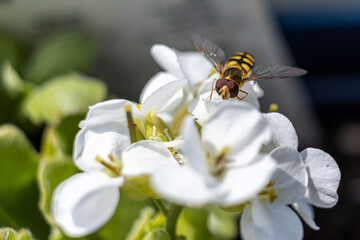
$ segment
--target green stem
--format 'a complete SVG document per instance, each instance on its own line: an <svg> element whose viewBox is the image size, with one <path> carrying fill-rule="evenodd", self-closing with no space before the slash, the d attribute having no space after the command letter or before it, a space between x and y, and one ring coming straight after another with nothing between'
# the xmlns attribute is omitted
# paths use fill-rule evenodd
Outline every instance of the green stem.
<svg viewBox="0 0 360 240"><path fill-rule="evenodd" d="M175 240L176 238L175 232L176 228L177 221L180 214L183 208L182 206L174 205L176 204L171 204L167 215L166 216L166 221L165 228L167 232L170 236L172 240Z"/></svg>
<svg viewBox="0 0 360 240"><path fill-rule="evenodd" d="M157 206L161 211L164 216L166 216L168 214L168 210L165 206L161 199L157 199L153 198L153 199Z"/></svg>
<svg viewBox="0 0 360 240"><path fill-rule="evenodd" d="M126 112L127 120L128 124L129 132L131 143L137 142L137 139L135 125L131 110L131 105L125 105L124 107Z"/></svg>

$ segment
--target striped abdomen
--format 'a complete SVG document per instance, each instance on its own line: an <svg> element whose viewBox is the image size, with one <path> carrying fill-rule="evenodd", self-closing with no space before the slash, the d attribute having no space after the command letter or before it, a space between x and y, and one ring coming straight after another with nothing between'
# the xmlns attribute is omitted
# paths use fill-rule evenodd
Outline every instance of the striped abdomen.
<svg viewBox="0 0 360 240"><path fill-rule="evenodd" d="M247 75L250 72L254 65L255 61L254 57L249 53L245 52L238 52L237 54L232 56L227 62L225 65L225 69L227 67L231 67L233 66L238 68L243 72L243 76Z"/></svg>

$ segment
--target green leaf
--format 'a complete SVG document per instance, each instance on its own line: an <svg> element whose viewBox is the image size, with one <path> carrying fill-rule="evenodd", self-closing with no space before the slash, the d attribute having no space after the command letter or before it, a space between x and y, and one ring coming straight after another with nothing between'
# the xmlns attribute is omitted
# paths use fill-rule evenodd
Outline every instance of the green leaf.
<svg viewBox="0 0 360 240"><path fill-rule="evenodd" d="M0 226L7 224L10 219L11 224L10 227L18 228L20 226L28 228L39 238L47 237L48 227L41 215L38 206L39 194L36 181L36 174L38 162L38 155L24 135L21 130L11 125L3 125L0 128L0 194L0 205L2 208L0 211Z"/></svg>
<svg viewBox="0 0 360 240"><path fill-rule="evenodd" d="M0 240L16 240L16 233L13 229L9 228L2 228L4 229L0 229Z"/></svg>
<svg viewBox="0 0 360 240"><path fill-rule="evenodd" d="M61 122L55 127L46 127L43 135L42 142L40 150L42 156L46 156L47 157L55 155L61 155L65 154L72 155L73 146L74 140L76 135L79 130L78 126L81 120L85 119L85 114L81 114L77 115L73 115L63 118Z"/></svg>
<svg viewBox="0 0 360 240"><path fill-rule="evenodd" d="M205 239L210 240L214 239L213 235L210 232L207 225L208 216L208 212L206 209L202 208L203 209L198 209L184 208L178 220L176 231L177 235L180 236L185 236L187 240L192 240Z"/></svg>
<svg viewBox="0 0 360 240"><path fill-rule="evenodd" d="M40 190L40 208L46 219L50 224L54 224L51 214L51 205L52 195L55 189L61 182L75 174L79 172L75 166L73 162L71 157L66 155L56 155L54 156L41 158L41 159L38 171L38 179Z"/></svg>
<svg viewBox="0 0 360 240"><path fill-rule="evenodd" d="M17 95L24 90L24 83L23 81L18 74L9 61L5 61L2 66L2 76L1 81L2 79L2 85L9 96L13 97Z"/></svg>
<svg viewBox="0 0 360 240"><path fill-rule="evenodd" d="M84 119L85 117L85 113L80 113L82 114L73 115L63 118L60 124L56 126L55 130L61 141L63 146L63 152L67 154L72 155L74 140L77 133L80 130L79 125L80 121Z"/></svg>
<svg viewBox="0 0 360 240"><path fill-rule="evenodd" d="M72 71L85 71L92 65L95 56L94 43L92 39L87 35L83 33L73 32L62 32L46 39L37 47L36 51L30 60L28 66L25 76L26 79L36 83L40 83L53 77Z"/></svg>
<svg viewBox="0 0 360 240"><path fill-rule="evenodd" d="M32 91L24 101L24 114L35 124L46 123L52 125L59 123L62 118L71 115L87 112L89 104L90 106L104 99L106 95L106 87L101 81L93 78L83 76L79 74L73 73L57 77L45 83Z"/></svg>

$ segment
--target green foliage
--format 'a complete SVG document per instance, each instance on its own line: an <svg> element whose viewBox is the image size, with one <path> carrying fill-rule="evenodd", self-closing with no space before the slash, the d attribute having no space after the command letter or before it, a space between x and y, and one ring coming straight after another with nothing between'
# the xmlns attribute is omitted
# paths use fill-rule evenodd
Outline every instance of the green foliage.
<svg viewBox="0 0 360 240"><path fill-rule="evenodd" d="M59 123L62 118L74 114L81 113L85 113L90 105L94 104L104 99L106 94L106 87L102 82L96 79L80 75L75 73L59 76L47 82L30 92L24 103L24 113L33 123L37 124L46 123L52 125Z"/></svg>
<svg viewBox="0 0 360 240"><path fill-rule="evenodd" d="M26 71L25 78L35 83L40 83L59 75L72 71L84 71L90 67L95 57L94 44L92 39L88 35L76 32L62 32L46 39L40 43L30 61Z"/></svg>
<svg viewBox="0 0 360 240"><path fill-rule="evenodd" d="M238 233L238 229L240 213L238 212L233 213L227 212L218 207L214 205L213 205L208 209L210 210L210 214L208 220L208 224L210 232L215 235L218 239L235 239Z"/></svg>
<svg viewBox="0 0 360 240"><path fill-rule="evenodd" d="M0 229L0 240L16 240L16 233L13 229L9 228L2 228L4 229Z"/></svg>
<svg viewBox="0 0 360 240"><path fill-rule="evenodd" d="M47 234L48 228L38 208L38 190L36 180L36 173L38 162L38 155L29 142L21 130L12 125L4 125L0 127L0 167L1 171L0 178L0 196L7 196L0 198L0 226L9 226L14 228L25 227L29 228L36 236L44 238Z"/></svg>
<svg viewBox="0 0 360 240"><path fill-rule="evenodd" d="M2 31L0 31L0 66L4 61L8 61L15 66L18 67L21 65L21 60L23 59L24 51L25 53L25 48L24 43L23 43L15 37L9 34Z"/></svg>
<svg viewBox="0 0 360 240"><path fill-rule="evenodd" d="M40 163L38 173L38 178L40 189L41 196L40 199L40 207L44 215L49 223L53 223L51 215L51 203L52 195L55 189L61 182L70 177L78 172L77 169L72 161L71 157L65 155L61 156L57 156L47 157L42 157Z"/></svg>
<svg viewBox="0 0 360 240"><path fill-rule="evenodd" d="M205 208L199 209L184 208L178 220L176 231L178 236L185 236L186 239L191 240L205 239L209 240L213 240L214 236L210 232L207 225L208 216L208 212Z"/></svg>
<svg viewBox="0 0 360 240"><path fill-rule="evenodd" d="M17 233L14 229L10 228L3 228L1 229L0 230L0 240L35 240L32 235L30 231L26 229L20 229Z"/></svg>
<svg viewBox="0 0 360 240"><path fill-rule="evenodd" d="M163 230L165 222L165 219L163 215L159 213L155 215L155 212L153 208L143 208L140 213L140 217L134 222L133 226L126 239L127 240L157 239L154 236L158 236L165 240L170 239L170 236Z"/></svg>
<svg viewBox="0 0 360 240"><path fill-rule="evenodd" d="M25 87L23 81L18 74L9 61L5 61L2 66L1 72L2 74L2 79L1 77L3 87L8 94L9 96L14 97L23 91Z"/></svg>

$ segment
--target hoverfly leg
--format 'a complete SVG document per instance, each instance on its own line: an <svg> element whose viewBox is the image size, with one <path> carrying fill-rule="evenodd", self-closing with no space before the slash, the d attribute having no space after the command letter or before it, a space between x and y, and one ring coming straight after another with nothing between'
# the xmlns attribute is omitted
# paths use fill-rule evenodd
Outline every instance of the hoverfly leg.
<svg viewBox="0 0 360 240"><path fill-rule="evenodd" d="M244 91L240 89L238 90L240 91L245 94L247 94L241 98L237 96L236 97L241 101L247 97L248 93L249 92Z"/></svg>
<svg viewBox="0 0 360 240"><path fill-rule="evenodd" d="M214 82L217 80L214 78L212 84L212 88L210 96L210 101L212 99L212 95L214 90L215 90L214 86Z"/></svg>

